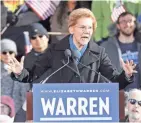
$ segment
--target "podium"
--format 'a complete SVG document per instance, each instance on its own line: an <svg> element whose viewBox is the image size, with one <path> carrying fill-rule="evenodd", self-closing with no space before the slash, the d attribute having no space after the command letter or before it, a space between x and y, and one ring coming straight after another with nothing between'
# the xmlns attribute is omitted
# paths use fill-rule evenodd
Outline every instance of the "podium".
<svg viewBox="0 0 141 123"><path fill-rule="evenodd" d="M27 92L27 96L26 94L27 98L27 108L26 117L27 115L26 119L29 120L33 120L33 93L31 92ZM124 91L125 90L121 90L120 92L119 90L119 119L122 120L125 118L125 111L124 113L125 106L124 108L125 104Z"/></svg>

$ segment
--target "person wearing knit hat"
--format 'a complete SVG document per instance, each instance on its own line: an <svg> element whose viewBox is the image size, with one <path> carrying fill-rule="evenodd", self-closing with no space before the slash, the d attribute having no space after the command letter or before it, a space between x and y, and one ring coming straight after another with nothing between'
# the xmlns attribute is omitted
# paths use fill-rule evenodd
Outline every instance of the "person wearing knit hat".
<svg viewBox="0 0 141 123"><path fill-rule="evenodd" d="M30 25L30 27L31 31L29 32L30 42L32 46L32 50L25 56L24 63L24 67L28 69L28 70L32 70L34 64L41 55L45 53L44 52L48 49L49 45L48 43L49 41L49 36L46 29L39 23L34 23Z"/></svg>
<svg viewBox="0 0 141 123"><path fill-rule="evenodd" d="M36 35L45 35L48 39L49 37L47 30L41 25L43 24L38 23L34 23L30 25L30 29L31 29L29 33L30 38L31 38Z"/></svg>
<svg viewBox="0 0 141 123"><path fill-rule="evenodd" d="M30 41L32 46L35 51L41 53L45 51L45 50L48 46L49 36L47 30L39 23L34 23L30 25L30 29L29 34Z"/></svg>
<svg viewBox="0 0 141 123"><path fill-rule="evenodd" d="M26 97L26 93L29 89L30 87L29 83L23 84L25 83L19 83L18 81L12 80L10 74L11 76L11 70L9 68L8 64L12 62L11 59L16 57L17 53L17 48L15 42L9 39L3 39L0 41L1 47L0 55L1 57L0 65L1 67L0 82L1 86L1 94L2 96L5 95L12 97L14 101L15 105L15 111L16 115L17 113L20 109L22 107L23 103L24 102ZM5 98L4 97L4 101L6 100L5 104L6 103L11 101L6 101L9 99ZM9 109L11 108L7 108L7 112ZM20 60L23 61L23 59ZM3 117L2 115L1 118Z"/></svg>
<svg viewBox="0 0 141 123"><path fill-rule="evenodd" d="M32 46L32 50L27 54L26 54L23 65L25 65L23 66L29 70L32 70L35 63L39 58L40 57L44 54L47 49L49 44L48 45L49 40L49 36L46 29L39 23L34 23L30 25L30 29L29 34L30 42ZM26 120L26 101L25 101L22 107L17 113L15 117L15 122L25 122ZM31 90L32 88L32 83L31 85Z"/></svg>
<svg viewBox="0 0 141 123"><path fill-rule="evenodd" d="M17 54L17 47L14 41L13 41L9 39L2 39L1 42L1 52L0 50L1 61L5 63L6 64L10 62L10 59L11 57L15 57Z"/></svg>
<svg viewBox="0 0 141 123"><path fill-rule="evenodd" d="M15 107L14 100L9 96L4 95L0 97L0 109L1 107L0 116L0 123L13 123L15 115Z"/></svg>

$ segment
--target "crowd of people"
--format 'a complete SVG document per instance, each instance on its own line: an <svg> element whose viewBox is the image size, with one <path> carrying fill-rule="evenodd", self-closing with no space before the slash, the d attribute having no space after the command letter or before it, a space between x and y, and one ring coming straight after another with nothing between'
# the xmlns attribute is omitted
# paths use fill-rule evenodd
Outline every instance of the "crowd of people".
<svg viewBox="0 0 141 123"><path fill-rule="evenodd" d="M125 119L118 119L122 122L141 122L141 55L141 35L140 16L141 12L140 8L141 4L140 1L136 2L136 3L129 1L130 4L122 3L127 9L119 15L116 22L112 22L110 16L115 4L113 1L106 2L106 1L65 1L60 1L54 14L42 22L34 11L26 6L22 12L17 16L13 15L16 9L7 9L9 6L4 2L7 0L3 0L1 3L3 12L7 14L2 19L2 29L6 26L5 21L11 25L7 29L1 36L1 49L0 53L1 63L0 61L1 69L1 101L0 108L1 106L0 121L2 122L26 122L26 108L24 107L26 104L26 92L32 90L33 83L39 83L52 73L68 62L71 62L65 67L49 78L45 83L52 83L56 82L61 83L91 83L104 82L106 81L119 83L119 90L125 90ZM65 34L61 33L61 35L49 35L49 31L54 32L65 32ZM25 52L25 45L28 49L27 42L32 48L29 52ZM106 12L103 3L107 6L113 6ZM134 6L131 10L129 6ZM63 53L67 51L67 55ZM5 118L9 120L5 121ZM104 17L102 18L102 13Z"/></svg>

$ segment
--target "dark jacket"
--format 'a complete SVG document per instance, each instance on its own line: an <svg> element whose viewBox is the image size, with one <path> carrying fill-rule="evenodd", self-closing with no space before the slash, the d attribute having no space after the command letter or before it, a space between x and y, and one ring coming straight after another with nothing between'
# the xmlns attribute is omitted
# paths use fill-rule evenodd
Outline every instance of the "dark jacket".
<svg viewBox="0 0 141 123"><path fill-rule="evenodd" d="M114 36L109 38L108 39L108 40L102 43L101 46L102 46L106 49L105 50L113 64L115 65L119 72L121 70L120 59L122 57L121 54L122 56L121 50L119 45L118 40L116 36ZM137 45L137 49L139 53L138 54L139 64L137 65L139 68L138 74L140 75L136 76L135 75L134 81L136 81L132 83L127 86L126 89L133 88L137 88L141 87L141 44L139 41L138 42L136 37Z"/></svg>
<svg viewBox="0 0 141 123"><path fill-rule="evenodd" d="M44 54L43 53L39 53L37 52L33 49L25 56L24 63L24 68L25 68L31 71L33 68L35 62L36 62L40 55ZM24 111L22 107L21 107L19 111L17 112L15 117L14 122L25 122L26 120L26 111ZM30 88L29 89L33 88L32 87L32 83L30 83Z"/></svg>
<svg viewBox="0 0 141 123"><path fill-rule="evenodd" d="M37 52L33 49L25 56L24 63L24 68L29 69L27 70L32 70L33 67L35 62L36 62L40 55L44 54L43 53L39 53Z"/></svg>
<svg viewBox="0 0 141 123"><path fill-rule="evenodd" d="M37 60L38 62L38 58L40 62L40 57L45 53L47 49L42 53L37 52L33 49L32 48L31 52L30 52L25 56L24 63L24 68L28 70L29 71L34 71L35 67L35 64ZM48 68L47 72L44 72L46 73L39 76L41 77L35 80L34 81L33 83L38 83L43 80L46 76L48 76L49 73L50 75L50 71ZM30 76L35 76L33 74L35 73L33 72L31 72ZM31 84L31 88L32 88L32 82ZM49 49L49 44L48 47Z"/></svg>
<svg viewBox="0 0 141 123"><path fill-rule="evenodd" d="M123 72L119 74L113 66L106 53L105 52L104 48L101 47L92 41L90 41L86 50L83 56L81 57L80 62L94 70L100 73L113 82L119 82L120 89L122 89L129 84L129 83L133 81L131 80L125 76L124 72ZM31 82L35 79L39 78L47 69L51 69L52 72L51 73L56 70L62 66L63 66L62 60L66 60L64 61L67 62L67 58L65 58L64 52L66 49L70 49L69 42L69 36L66 37L56 44L53 45L49 48L48 48L47 52L43 54L37 62L35 67L34 70L28 72L28 70L24 69L23 69L22 73L18 78L19 81L27 82ZM80 83L80 79L72 70L67 67L66 67L59 71L51 77L50 78L47 82L50 83ZM81 78L82 81L83 79L83 82L90 83L95 83L97 82L98 74L81 65L82 64L78 64L78 68L80 72ZM69 67L70 66L75 69L74 64L70 59ZM106 81L105 80L101 78L100 81L102 82ZM32 75L32 76L29 75L33 74Z"/></svg>

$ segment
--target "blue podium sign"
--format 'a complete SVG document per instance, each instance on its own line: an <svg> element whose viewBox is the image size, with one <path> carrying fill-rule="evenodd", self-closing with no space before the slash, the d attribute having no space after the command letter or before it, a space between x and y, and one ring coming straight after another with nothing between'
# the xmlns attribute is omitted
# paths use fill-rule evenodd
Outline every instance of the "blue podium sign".
<svg viewBox="0 0 141 123"><path fill-rule="evenodd" d="M118 122L119 120L119 87L117 83L113 83L109 84L105 83L66 83L64 84L43 84L45 85L39 84L34 84L33 87L33 121L36 122Z"/></svg>

